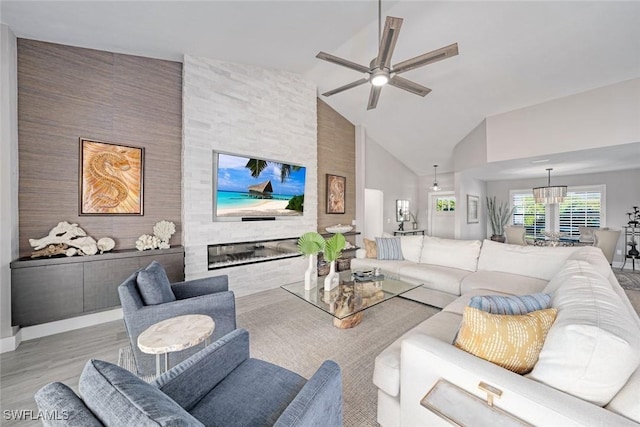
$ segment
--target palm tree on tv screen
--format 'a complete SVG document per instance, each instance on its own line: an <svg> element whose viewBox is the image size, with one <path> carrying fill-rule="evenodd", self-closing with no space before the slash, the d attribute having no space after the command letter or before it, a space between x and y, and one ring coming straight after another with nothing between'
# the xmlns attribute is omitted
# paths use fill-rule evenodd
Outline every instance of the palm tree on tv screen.
<svg viewBox="0 0 640 427"><path fill-rule="evenodd" d="M285 182L292 172L299 171L301 168L301 166L290 165L276 162L272 162L259 159L249 159L245 167L251 171L251 177L258 178L262 172L267 166L270 163L279 167L281 172L280 175L281 182Z"/></svg>

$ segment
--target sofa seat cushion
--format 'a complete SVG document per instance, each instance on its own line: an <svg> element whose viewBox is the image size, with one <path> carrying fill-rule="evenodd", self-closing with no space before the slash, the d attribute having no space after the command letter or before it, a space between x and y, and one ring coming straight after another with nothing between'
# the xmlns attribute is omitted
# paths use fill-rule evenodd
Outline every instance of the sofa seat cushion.
<svg viewBox="0 0 640 427"><path fill-rule="evenodd" d="M148 426L198 426L202 425L178 404L154 386L145 382L129 371L107 362L93 359L87 362L80 378L79 385L80 393L85 404L102 423L109 426L132 425L143 427Z"/></svg>
<svg viewBox="0 0 640 427"><path fill-rule="evenodd" d="M476 356L519 374L525 374L532 370L536 362L546 336L556 317L557 309L554 308L534 311L523 315L510 315L494 314L472 307L466 307L464 312L461 326L455 342L455 346Z"/></svg>
<svg viewBox="0 0 640 427"><path fill-rule="evenodd" d="M402 268L406 266L412 265L413 263L409 261L404 261L382 260L367 258L355 258L351 260L351 270L364 270L376 268L376 267L381 269L386 272L390 273L394 275L399 275Z"/></svg>
<svg viewBox="0 0 640 427"><path fill-rule="evenodd" d="M306 382L304 378L295 373L283 368L261 360L249 359L240 365L196 404L190 411L193 416L204 424L210 426L262 426L273 425L302 388ZM242 402L242 410L237 409Z"/></svg>
<svg viewBox="0 0 640 427"><path fill-rule="evenodd" d="M600 275L584 261L572 261L567 263L566 269L573 271L571 275L560 273L565 278L553 294L551 305L559 310L556 323L551 329L536 365L529 377L567 393L600 406L606 405L620 390L640 364L640 329L636 321L628 311L620 298L613 290L608 280Z"/></svg>
<svg viewBox="0 0 640 427"><path fill-rule="evenodd" d="M569 256L579 248L577 247L545 247L513 245L484 240L480 254L477 271L491 271L511 273L531 277L542 279L548 281L559 271Z"/></svg>
<svg viewBox="0 0 640 427"><path fill-rule="evenodd" d="M522 295L542 292L548 282L547 280L511 273L492 271L479 271L464 277L461 283L461 294L466 294L475 289L479 289L492 290L501 293L516 295Z"/></svg>
<svg viewBox="0 0 640 427"><path fill-rule="evenodd" d="M462 316L455 313L441 311L421 323L401 336L378 355L375 360L373 378L374 384L385 393L390 396L398 396L400 389L400 376L401 344L403 340L410 336L417 334L428 335L449 343L451 343L459 327Z"/></svg>
<svg viewBox="0 0 640 427"><path fill-rule="evenodd" d="M468 275L472 273L470 271L459 269L421 263L417 264L412 263L399 269L399 275L415 281L422 282L425 287L445 292L454 295L460 295L460 282Z"/></svg>
<svg viewBox="0 0 640 427"><path fill-rule="evenodd" d="M176 301L176 298L172 290L171 285L165 270L159 262L153 261L149 266L138 272L137 279L137 286L145 305L156 305Z"/></svg>
<svg viewBox="0 0 640 427"><path fill-rule="evenodd" d="M477 271L477 266L478 258L480 254L482 243L478 240L456 240L425 236L423 242L420 263L436 265L471 271Z"/></svg>
<svg viewBox="0 0 640 427"><path fill-rule="evenodd" d="M640 424L640 404L639 400L640 392L640 368L637 368L625 385L608 404L605 408L611 411L619 414L631 419Z"/></svg>

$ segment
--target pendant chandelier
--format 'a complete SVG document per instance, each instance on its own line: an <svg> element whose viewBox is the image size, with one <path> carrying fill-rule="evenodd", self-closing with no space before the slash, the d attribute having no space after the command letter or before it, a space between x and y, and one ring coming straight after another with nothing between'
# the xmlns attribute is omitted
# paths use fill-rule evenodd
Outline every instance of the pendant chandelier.
<svg viewBox="0 0 640 427"><path fill-rule="evenodd" d="M434 181L432 187L431 187L433 191L437 191L441 188L438 186L437 177L437 169L438 165L433 165L434 167Z"/></svg>
<svg viewBox="0 0 640 427"><path fill-rule="evenodd" d="M551 204L561 203L564 199L567 193L567 186L551 186L550 181L550 175L552 168L547 168L548 174L548 185L545 187L539 187L533 188L533 192L534 198L536 203Z"/></svg>

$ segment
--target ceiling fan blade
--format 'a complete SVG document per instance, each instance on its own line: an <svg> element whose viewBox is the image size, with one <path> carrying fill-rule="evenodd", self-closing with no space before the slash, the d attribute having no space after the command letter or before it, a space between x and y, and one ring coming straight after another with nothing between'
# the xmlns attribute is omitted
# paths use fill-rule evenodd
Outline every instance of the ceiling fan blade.
<svg viewBox="0 0 640 427"><path fill-rule="evenodd" d="M353 82L335 89L324 93L322 95L327 97L341 92L358 86L368 82L368 79L363 78L361 79Z"/></svg>
<svg viewBox="0 0 640 427"><path fill-rule="evenodd" d="M375 62L376 67L389 68L391 59L403 21L403 19L389 16L386 19L384 30L380 41L379 52Z"/></svg>
<svg viewBox="0 0 640 427"><path fill-rule="evenodd" d="M351 61L344 59L338 57L324 52L319 52L316 56L316 58L324 60L335 64L340 65L353 70L361 72L370 72L369 68Z"/></svg>
<svg viewBox="0 0 640 427"><path fill-rule="evenodd" d="M387 83L393 86L423 97L430 93L431 89L411 81L404 78L397 76L395 76Z"/></svg>
<svg viewBox="0 0 640 427"><path fill-rule="evenodd" d="M377 105L379 97L381 92L382 86L373 86L372 84L371 89L370 96L367 107L367 110L375 109Z"/></svg>
<svg viewBox="0 0 640 427"><path fill-rule="evenodd" d="M393 66L392 73L398 74L442 60L458 54L458 45L456 43L450 45L433 51L413 58L399 63Z"/></svg>

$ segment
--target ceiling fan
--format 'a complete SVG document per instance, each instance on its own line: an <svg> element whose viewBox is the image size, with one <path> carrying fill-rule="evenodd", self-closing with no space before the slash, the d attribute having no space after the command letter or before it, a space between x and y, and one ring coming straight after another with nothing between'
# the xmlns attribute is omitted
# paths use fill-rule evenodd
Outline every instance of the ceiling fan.
<svg viewBox="0 0 640 427"><path fill-rule="evenodd" d="M378 2L378 24L379 48L378 56L372 60L368 67L356 63L324 52L319 52L315 57L320 59L340 65L367 75L361 79L321 94L327 97L361 85L370 82L372 86L368 103L367 110L376 108L382 87L387 84L423 97L430 93L431 89L399 76L399 74L454 56L458 54L458 47L457 43L418 56L398 63L391 67L391 59L403 20L402 18L387 16L384 31L381 36L381 0Z"/></svg>

